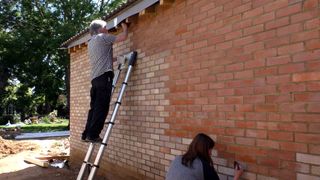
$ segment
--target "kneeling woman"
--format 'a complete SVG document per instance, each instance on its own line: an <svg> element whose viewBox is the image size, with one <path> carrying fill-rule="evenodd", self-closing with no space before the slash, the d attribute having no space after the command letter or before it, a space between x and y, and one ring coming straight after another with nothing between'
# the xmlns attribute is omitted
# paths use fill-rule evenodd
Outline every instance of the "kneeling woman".
<svg viewBox="0 0 320 180"><path fill-rule="evenodd" d="M189 146L188 151L182 156L177 156L173 161L170 166L169 170L166 176L166 180L219 180L219 177L215 170L213 166L213 162L211 158L211 154L215 143L210 137L202 133L198 134L195 137ZM243 172L244 171L237 168L235 168L234 180L238 180Z"/></svg>

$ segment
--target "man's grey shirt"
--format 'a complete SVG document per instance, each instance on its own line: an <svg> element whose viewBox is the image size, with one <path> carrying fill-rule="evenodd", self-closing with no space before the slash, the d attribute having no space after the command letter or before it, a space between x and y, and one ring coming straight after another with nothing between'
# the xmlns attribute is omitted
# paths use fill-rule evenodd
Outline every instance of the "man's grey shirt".
<svg viewBox="0 0 320 180"><path fill-rule="evenodd" d="M108 34L101 33L96 35L91 36L91 38L88 44L88 51L91 67L91 81L95 78L100 76L106 72L111 71L113 71L113 44L116 38L116 36Z"/></svg>

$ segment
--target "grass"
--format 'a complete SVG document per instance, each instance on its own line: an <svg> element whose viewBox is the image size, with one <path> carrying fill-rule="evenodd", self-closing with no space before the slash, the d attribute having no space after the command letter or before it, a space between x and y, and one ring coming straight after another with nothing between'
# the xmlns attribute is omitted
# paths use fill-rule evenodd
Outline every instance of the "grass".
<svg viewBox="0 0 320 180"><path fill-rule="evenodd" d="M35 132L48 132L63 131L68 130L68 120L64 119L62 119L57 122L53 123L45 123L33 124L21 126L21 128L22 132L26 133ZM2 128L8 129L6 128L12 128L14 127L0 126L0 130Z"/></svg>

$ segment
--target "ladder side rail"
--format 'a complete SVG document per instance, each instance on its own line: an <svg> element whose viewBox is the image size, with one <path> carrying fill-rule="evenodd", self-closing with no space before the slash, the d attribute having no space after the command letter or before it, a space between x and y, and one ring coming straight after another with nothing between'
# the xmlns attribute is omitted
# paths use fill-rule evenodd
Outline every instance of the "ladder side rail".
<svg viewBox="0 0 320 180"><path fill-rule="evenodd" d="M97 169L99 167L99 163L104 152L105 148L106 145L107 147L107 143L111 134L111 133L118 110L121 104L121 100L126 88L128 79L129 79L132 69L133 65L129 65L125 79L123 83L122 82L122 87L118 97L114 111L113 111L111 119L107 130L100 147L95 160L93 166L89 175L88 180L93 180L94 177Z"/></svg>
<svg viewBox="0 0 320 180"><path fill-rule="evenodd" d="M95 144L96 143L90 143L89 147L88 148L87 152L85 156L85 158L81 166L79 173L77 177L77 180L82 180L84 175L84 173L87 167L91 156L92 156ZM115 92L116 85L120 76L121 70L122 72L122 65L123 64L119 63L117 70L114 77L112 85L112 90L111 95L112 97L114 90Z"/></svg>

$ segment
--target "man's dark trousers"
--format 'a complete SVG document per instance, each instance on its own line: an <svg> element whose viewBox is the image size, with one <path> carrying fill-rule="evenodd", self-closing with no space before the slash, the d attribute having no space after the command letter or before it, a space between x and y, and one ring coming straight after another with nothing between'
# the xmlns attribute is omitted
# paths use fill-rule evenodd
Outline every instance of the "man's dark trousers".
<svg viewBox="0 0 320 180"><path fill-rule="evenodd" d="M104 126L104 123L106 118L108 114L110 102L112 88L112 84L113 78L114 75L112 71L109 71L98 77L93 79L91 82L92 86L90 92L91 100L90 105L90 109L88 114L87 123L85 129L85 130L82 135L83 140L87 138L92 139L98 138Z"/></svg>

